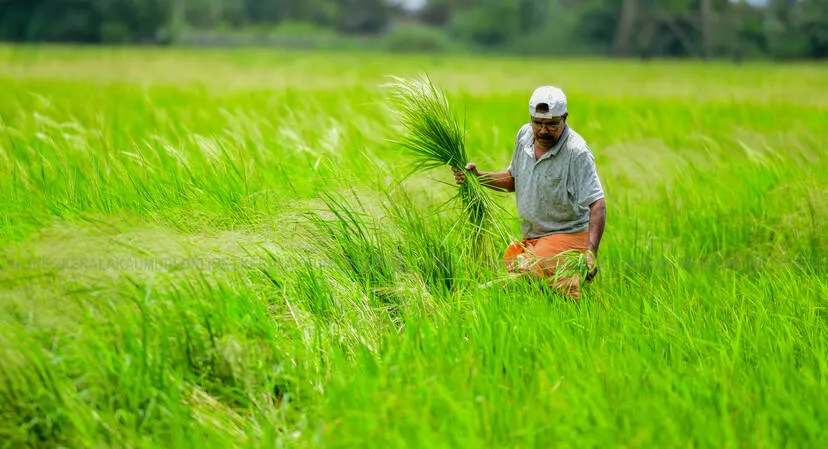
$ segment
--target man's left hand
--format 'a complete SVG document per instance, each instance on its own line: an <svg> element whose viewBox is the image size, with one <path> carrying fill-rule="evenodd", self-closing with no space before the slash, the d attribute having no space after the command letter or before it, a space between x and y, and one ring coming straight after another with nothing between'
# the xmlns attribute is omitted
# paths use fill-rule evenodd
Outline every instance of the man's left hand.
<svg viewBox="0 0 828 449"><path fill-rule="evenodd" d="M593 252L589 250L586 255L588 266L588 272L586 277L586 281L591 281L597 274L598 268L595 262Z"/></svg>

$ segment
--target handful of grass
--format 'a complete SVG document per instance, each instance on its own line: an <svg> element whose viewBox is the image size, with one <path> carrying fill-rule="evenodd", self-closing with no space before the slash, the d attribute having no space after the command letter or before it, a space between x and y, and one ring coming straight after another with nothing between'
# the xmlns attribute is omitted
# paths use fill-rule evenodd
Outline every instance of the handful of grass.
<svg viewBox="0 0 828 449"><path fill-rule="evenodd" d="M463 171L466 175L466 181L458 186L458 193L452 200L461 204L462 210L458 229L462 229L464 237L468 236L472 251L479 256L487 255L488 251L493 248L495 243L502 243L506 241L506 233L494 214L498 206L492 199L480 179L464 168L469 161L464 140L465 128L452 112L447 97L433 85L428 77L425 76L418 80L397 78L389 85L391 94L390 99L405 132L402 139L397 141L413 158L413 173L447 166Z"/></svg>

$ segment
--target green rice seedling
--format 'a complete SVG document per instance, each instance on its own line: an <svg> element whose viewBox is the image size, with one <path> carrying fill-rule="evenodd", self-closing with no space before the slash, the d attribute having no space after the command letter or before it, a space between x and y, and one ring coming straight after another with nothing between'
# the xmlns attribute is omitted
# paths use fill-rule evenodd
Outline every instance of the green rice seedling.
<svg viewBox="0 0 828 449"><path fill-rule="evenodd" d="M465 167L469 160L465 144L465 133L464 126L452 111L446 95L437 89L426 75L419 79L409 79L394 77L393 82L388 85L390 106L395 109L395 115L404 131L403 138L395 141L413 158L411 174L442 167L454 168L468 173ZM498 205L491 197L480 179L474 176L468 176L467 181L459 186L454 201L459 201L461 209L457 238L470 243L467 250L482 260L490 257L493 249L506 240L506 233L497 216Z"/></svg>
<svg viewBox="0 0 828 449"><path fill-rule="evenodd" d="M552 279L570 278L578 275L581 279L585 279L589 271L589 267L586 254L574 250L570 250L557 255L554 259L558 262L557 264L555 273Z"/></svg>
<svg viewBox="0 0 828 449"><path fill-rule="evenodd" d="M23 333L24 326L19 323L12 323L0 320L0 354L3 360L0 372L0 411L0 417L6 425L0 428L0 438L5 444L19 446L40 444L49 445L60 445L71 439L77 431L79 421L83 420L82 411L77 414L71 414L70 407L75 405L65 378L67 374L62 366L55 366L53 362L55 357L33 333Z"/></svg>
<svg viewBox="0 0 828 449"><path fill-rule="evenodd" d="M348 274L351 280L364 287L376 299L386 306L394 307L400 299L395 293L396 277L402 266L396 246L387 237L371 227L370 218L350 204L343 196L324 193L322 199L332 217L328 219L317 213L307 213L308 218L318 233L308 237L317 240L329 260Z"/></svg>
<svg viewBox="0 0 828 449"><path fill-rule="evenodd" d="M327 278L319 276L320 267L310 260L299 261L294 273L295 281L295 289L294 294L310 312L322 319L330 319L341 313L341 308Z"/></svg>
<svg viewBox="0 0 828 449"><path fill-rule="evenodd" d="M425 213L414 204L407 192L401 191L396 196L386 191L386 201L382 204L386 213L394 222L400 234L397 238L403 259L422 279L431 293L437 297L454 294L463 288L463 261L460 253L449 237L450 224L440 217Z"/></svg>

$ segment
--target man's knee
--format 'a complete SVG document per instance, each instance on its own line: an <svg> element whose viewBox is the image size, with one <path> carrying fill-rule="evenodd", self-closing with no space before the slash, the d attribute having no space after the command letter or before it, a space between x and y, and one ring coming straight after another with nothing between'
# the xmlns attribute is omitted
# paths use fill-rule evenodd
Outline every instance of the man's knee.
<svg viewBox="0 0 828 449"><path fill-rule="evenodd" d="M517 271L526 265L528 259L524 242L512 242L506 249L503 256L506 267L508 271L513 272Z"/></svg>
<svg viewBox="0 0 828 449"><path fill-rule="evenodd" d="M557 292L565 297L572 299L576 302L579 302L580 296L580 275L576 274L575 275L557 278L554 277L550 282L550 286Z"/></svg>

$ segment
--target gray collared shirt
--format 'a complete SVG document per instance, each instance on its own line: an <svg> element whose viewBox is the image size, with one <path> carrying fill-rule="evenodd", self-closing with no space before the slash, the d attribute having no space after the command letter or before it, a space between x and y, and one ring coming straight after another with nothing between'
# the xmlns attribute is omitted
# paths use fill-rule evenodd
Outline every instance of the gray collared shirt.
<svg viewBox="0 0 828 449"><path fill-rule="evenodd" d="M521 229L524 239L532 239L551 234L580 232L589 228L589 205L605 196L598 176L593 154L584 139L567 125L558 143L539 159L535 160L534 149L534 135L530 124L525 124L518 133L512 158L508 170L515 179L515 186L518 214L522 220Z"/></svg>

